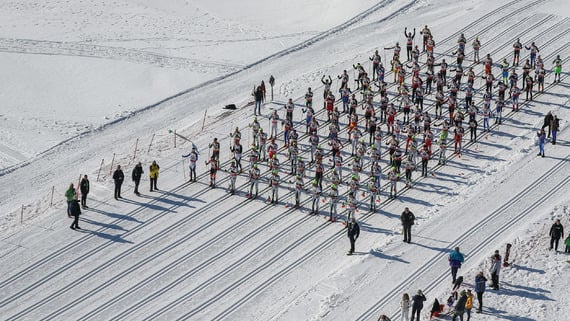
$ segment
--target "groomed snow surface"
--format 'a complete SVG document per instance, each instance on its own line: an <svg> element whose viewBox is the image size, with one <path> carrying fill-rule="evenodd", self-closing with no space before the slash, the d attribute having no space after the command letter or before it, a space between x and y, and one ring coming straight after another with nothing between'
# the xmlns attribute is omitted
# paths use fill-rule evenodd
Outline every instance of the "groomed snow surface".
<svg viewBox="0 0 570 321"><path fill-rule="evenodd" d="M438 166L437 154L430 162L426 179L416 170L412 189L401 188L397 198L390 201L384 172L378 213L369 212L368 198L362 200L356 217L362 228L354 256L345 255L349 245L343 224L324 221L329 206L322 202L320 216L310 216L310 194L304 193L301 210L292 208L293 185L285 150L279 150L283 181L278 205L267 204L267 183L262 181L260 198L247 200L247 173L237 178L238 193L229 196L227 173L219 171L215 190L208 187L208 144L216 136L221 142L222 169L227 169L230 157L230 131L239 126L244 147L251 146L252 88L262 80L275 76L274 100L280 104L291 98L302 107L307 86L314 88L316 117L324 124L321 76L332 75L335 95L340 85L336 78L345 68L354 80L352 65L360 62L370 71L369 57L377 48L386 64L393 51L382 49L398 42L405 48L404 28L416 29L416 43L420 45L419 31L427 24L436 38L435 60L445 59L453 66L458 35L464 32L468 42L466 66L472 64L471 40L477 35L482 42L481 57L490 53L496 64L492 72L499 77L502 58L512 59L512 44L518 37L526 45L536 41L548 72L557 53L566 62L569 57L570 5L562 1L481 1L417 0L351 1L295 0L286 2L175 0L160 2L147 0L107 1L16 0L0 3L0 62L3 73L0 106L0 227L2 243L0 250L0 310L5 320L376 320L381 313L399 321L401 294L422 291L428 296L421 318L425 321L434 298L445 301L452 290L447 254L458 245L467 258L459 272L465 279L463 288L472 288L475 275L482 270L488 275L491 254L512 244L510 266L501 270L500 290L485 292L483 314L472 314L472 320L569 320L570 311L568 295L570 260L561 239L560 252L550 251L548 231L557 218L570 230L568 110L568 73L563 71L561 83L553 84L553 75L548 73L544 92L527 102L515 113L506 108L503 122L470 143L467 129L462 155L453 154L450 146L446 166ZM79 231L70 230L63 192L83 174L90 176L89 209L82 212ZM562 119L557 145L546 144L546 157L537 157L536 134L548 110ZM169 130L188 138L200 149L197 183L188 183L188 162L180 157L190 151L191 143L175 136ZM411 245L403 242L399 216L405 206L416 214ZM125 168L124 200L114 200L111 173L117 164ZM130 172L139 160L145 171L140 197L134 196ZM305 160L309 159L301 108L295 109L294 118ZM154 159L161 166L157 192L148 192L148 167ZM320 125L321 144L328 150L328 125ZM480 107L484 81L478 78L475 101ZM258 119L265 131L269 131L269 108ZM390 99L396 95L392 72L387 72ZM433 117L434 94L426 96L425 107ZM342 116L340 138L346 139L347 118ZM348 176L349 145L343 149L346 164L343 175ZM239 107L235 112L221 109L232 102ZM309 167L306 184L314 174L314 167ZM382 167L387 170L387 155L383 153ZM348 186L339 187L344 199ZM339 206L341 221L347 210ZM483 66L473 65L479 76ZM370 173L367 165L361 179ZM521 62L529 55L523 50Z"/></svg>

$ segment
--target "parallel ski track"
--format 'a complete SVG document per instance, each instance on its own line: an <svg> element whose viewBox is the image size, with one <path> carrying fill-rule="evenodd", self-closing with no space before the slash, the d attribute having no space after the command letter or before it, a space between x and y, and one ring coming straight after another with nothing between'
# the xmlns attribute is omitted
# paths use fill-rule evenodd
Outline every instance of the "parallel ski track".
<svg viewBox="0 0 570 321"><path fill-rule="evenodd" d="M556 177L559 172L566 167L570 157L570 153L544 174L529 184L521 191L516 194L503 204L463 233L455 238L446 248L451 249L461 244L464 240L482 232L497 218L501 216L503 212L525 198L529 197L536 189L538 185L546 184ZM436 262L441 262L449 253L445 251L441 251L419 267L399 284L391 290L377 302L356 319L358 321L370 320L380 312L381 308L385 306L388 302L398 299L403 291L412 285L431 269ZM532 213L537 208L543 204L570 182L570 177L567 176L541 196L538 199L534 204L524 210L499 227L481 242L471 248L466 254L469 256L473 256L482 252L490 244L498 240L504 230L515 225ZM445 280L444 279L449 277L449 270L443 270L438 277L427 285L426 291L434 288ZM399 316L400 310L391 317L394 319Z"/></svg>
<svg viewBox="0 0 570 321"><path fill-rule="evenodd" d="M4 287L23 277L32 271L49 262L56 259L58 257L63 253L81 245L85 242L95 236L92 235L86 235L86 236L74 243L48 255L30 266L0 282L0 287ZM497 14L515 4L521 3L517 0L514 0L488 13L457 32L443 39L439 44L448 42L461 33L483 22L488 18ZM387 1L376 5L365 12L369 14L373 12L373 7L377 10L390 3L391 2ZM190 184L185 182L168 191L171 192L177 192ZM536 0L523 7L524 10L541 2L540 0ZM160 105L160 104L180 95L180 94L168 98L152 106ZM10 171L12 169L3 169L0 173L1 176ZM207 173L201 173L198 177L203 179L208 177ZM126 215L134 214L143 208L128 212ZM501 18L505 18L512 14L517 12L522 9L518 9ZM158 200L154 200L147 203L148 204L153 204L158 202ZM110 223L113 224L120 222L122 220L118 219ZM178 161L169 167L179 166ZM228 166L231 161L227 161L223 163ZM302 99L302 97L297 97L295 101ZM100 228L98 231L106 230L106 228ZM320 109L317 114L324 113ZM299 127L303 124L299 123L295 127ZM359 16L352 19L357 21ZM390 74L391 70L388 70L386 74ZM193 88L187 90L187 92L194 90ZM321 84L318 88L324 88ZM213 84L208 81L208 85ZM2 303L0 303L0 307L3 307Z"/></svg>
<svg viewBox="0 0 570 321"><path fill-rule="evenodd" d="M187 184L182 184L185 186ZM201 176L202 176L202 175L201 174ZM204 174L204 176L205 176L205 175ZM180 186L180 188L181 188L181 187ZM173 191L174 191L174 190L173 189Z"/></svg>

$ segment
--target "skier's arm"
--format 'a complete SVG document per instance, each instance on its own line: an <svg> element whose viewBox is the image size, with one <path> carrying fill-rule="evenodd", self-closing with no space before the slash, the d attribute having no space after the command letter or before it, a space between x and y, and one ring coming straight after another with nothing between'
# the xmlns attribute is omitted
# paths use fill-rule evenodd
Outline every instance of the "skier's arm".
<svg viewBox="0 0 570 321"><path fill-rule="evenodd" d="M415 36L416 30L414 27L413 31L412 40Z"/></svg>

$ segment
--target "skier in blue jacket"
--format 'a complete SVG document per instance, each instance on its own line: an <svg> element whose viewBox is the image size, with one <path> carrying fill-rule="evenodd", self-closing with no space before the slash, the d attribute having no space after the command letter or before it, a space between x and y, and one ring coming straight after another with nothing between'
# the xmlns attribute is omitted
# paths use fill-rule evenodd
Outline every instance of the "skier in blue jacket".
<svg viewBox="0 0 570 321"><path fill-rule="evenodd" d="M452 279L452 283L455 283L458 269L461 268L461 265L464 261L464 257L462 253L460 253L459 247L456 247L455 250L450 253L448 258L451 268Z"/></svg>

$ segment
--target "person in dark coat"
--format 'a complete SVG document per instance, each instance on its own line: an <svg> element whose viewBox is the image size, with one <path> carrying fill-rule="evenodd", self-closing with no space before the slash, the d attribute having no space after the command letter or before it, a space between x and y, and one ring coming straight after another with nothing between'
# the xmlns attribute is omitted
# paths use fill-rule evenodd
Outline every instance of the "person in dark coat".
<svg viewBox="0 0 570 321"><path fill-rule="evenodd" d="M491 258L491 266L489 270L491 274L492 282L492 286L494 290L499 290L499 277L500 271L502 264L502 258L497 249Z"/></svg>
<svg viewBox="0 0 570 321"><path fill-rule="evenodd" d="M80 201L76 199L72 201L70 205L70 213L72 214L69 216L74 218L74 220L70 227L72 229L80 229L79 225L78 227L78 222L80 214L81 214L81 210L79 202Z"/></svg>
<svg viewBox="0 0 570 321"><path fill-rule="evenodd" d="M404 241L405 242L411 243L411 229L414 224L415 217L413 213L410 211L408 207L407 206L403 212L402 211L401 218L401 222L403 227Z"/></svg>
<svg viewBox="0 0 570 321"><path fill-rule="evenodd" d="M140 194L138 189L142 176L143 172L144 173L141 162L140 162L133 168L132 175L132 179L135 184L134 192L138 197Z"/></svg>
<svg viewBox="0 0 570 321"><path fill-rule="evenodd" d="M546 127L548 127L547 137L550 138L551 132L551 123L553 119L553 116L551 112L550 111L545 115L542 127L543 130Z"/></svg>
<svg viewBox="0 0 570 321"><path fill-rule="evenodd" d="M254 96L255 100L254 114L257 116L258 114L261 115L261 106L263 102L264 95L263 88L262 90L261 86L258 86L252 95Z"/></svg>
<svg viewBox="0 0 570 321"><path fill-rule="evenodd" d="M80 182L81 202L81 207L85 209L85 208L89 208L88 207L86 204L86 202L87 196L90 190L90 183L87 175L84 175L84 176Z"/></svg>
<svg viewBox="0 0 570 321"><path fill-rule="evenodd" d="M550 127L552 135L552 144L554 145L556 144L557 134L559 130L559 120L557 116L558 115L554 115L552 120L551 123Z"/></svg>
<svg viewBox="0 0 570 321"><path fill-rule="evenodd" d="M115 183L114 195L115 199L123 198L121 196L121 187L124 180L124 174L122 170L120 165L118 165L116 170L114 171L113 175L114 185Z"/></svg>
<svg viewBox="0 0 570 321"><path fill-rule="evenodd" d="M360 228L354 217L352 217L350 222L348 223L347 228L347 234L349 238L350 242L350 247L351 245L349 252L346 254L351 255L354 253L355 249L355 243L358 237L360 232Z"/></svg>
<svg viewBox="0 0 570 321"><path fill-rule="evenodd" d="M453 319L451 320L455 321L457 317L458 315L460 320L461 321L463 321L463 317L465 310L465 305L467 301L467 296L465 290L461 291L460 296L456 303L454 310Z"/></svg>
<svg viewBox="0 0 570 321"><path fill-rule="evenodd" d="M477 311L476 309L477 314L482 312L483 302L483 293L485 292L486 288L486 284L487 280L483 274L483 272L480 272L476 275L474 285L474 289L477 294L477 297L479 305Z"/></svg>
<svg viewBox="0 0 570 321"><path fill-rule="evenodd" d="M415 321L415 316L417 321L420 321L420 315L421 311L423 308L423 302L426 301L426 297L424 295L421 290L418 290L416 296L415 294L412 298L412 312L411 321Z"/></svg>
<svg viewBox="0 0 570 321"><path fill-rule="evenodd" d="M562 223L561 225L560 219L557 219L555 223L552 226L549 234L551 238L550 245L550 250L555 249L555 251L558 251L558 246L560 238L564 235L563 228Z"/></svg>

